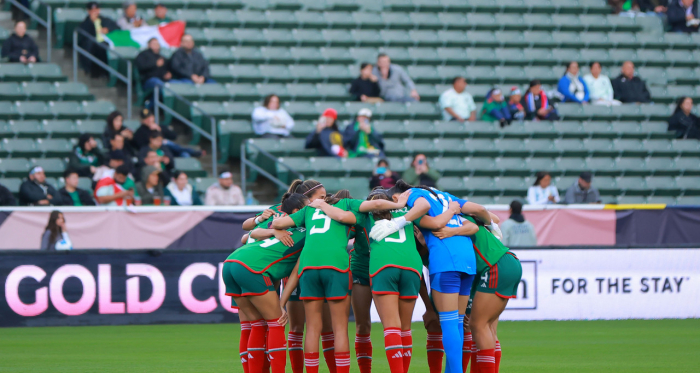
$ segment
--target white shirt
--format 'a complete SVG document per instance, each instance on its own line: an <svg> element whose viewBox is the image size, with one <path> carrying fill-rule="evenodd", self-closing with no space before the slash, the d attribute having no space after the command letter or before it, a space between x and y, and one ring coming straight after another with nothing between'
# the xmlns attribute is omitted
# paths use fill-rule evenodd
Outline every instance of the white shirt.
<svg viewBox="0 0 700 373"><path fill-rule="evenodd" d="M252 114L252 120L254 132L258 135L262 135L267 133L285 136L289 136L291 130L294 126L294 121L288 113L283 109L271 110L263 106L255 108Z"/></svg>
<svg viewBox="0 0 700 373"><path fill-rule="evenodd" d="M188 183L183 190L179 189L176 183L170 182L166 187L176 201L178 205L183 206L193 206L192 193L192 186Z"/></svg>
<svg viewBox="0 0 700 373"><path fill-rule="evenodd" d="M477 108L472 95L465 90L461 93L457 93L454 88L450 88L450 89L442 93L439 99L439 104L442 111L443 120L448 121L453 119L452 115L451 115L444 110L447 108L451 108L454 112L465 120L470 118L472 112L476 110Z"/></svg>
<svg viewBox="0 0 700 373"><path fill-rule="evenodd" d="M587 74L583 79L588 87L591 102L600 100L605 101L613 101L614 94L612 85L610 79L606 75L600 74L596 80L591 74Z"/></svg>
<svg viewBox="0 0 700 373"><path fill-rule="evenodd" d="M527 199L529 204L534 205L539 205L552 204L560 202L559 194L557 188L553 185L550 184L547 188L543 188L539 185L535 186L531 186L528 190ZM554 196L554 202L548 200L549 195Z"/></svg>

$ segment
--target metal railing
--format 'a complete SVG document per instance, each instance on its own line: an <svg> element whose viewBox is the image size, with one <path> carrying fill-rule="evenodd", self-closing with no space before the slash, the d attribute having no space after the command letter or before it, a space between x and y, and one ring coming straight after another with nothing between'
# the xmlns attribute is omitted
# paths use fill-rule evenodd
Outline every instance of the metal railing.
<svg viewBox="0 0 700 373"><path fill-rule="evenodd" d="M161 109L203 136L211 142L212 154L212 172L215 177L218 176L217 167L218 162L217 157L217 128L215 118L210 115L203 110L193 104L188 100L166 87L161 87L155 86L153 93L154 111L156 123L160 123L159 109ZM200 112L203 116L209 118L211 126L210 134L208 133L183 116L161 102L160 97L161 90L166 91L175 98L184 102L184 103Z"/></svg>
<svg viewBox="0 0 700 373"><path fill-rule="evenodd" d="M24 6L16 0L6 0L11 4L19 9L31 18L46 29L47 49L46 62L51 62L52 46L52 10L51 6L39 0L35 0L47 8L47 19L45 20L40 17L34 12Z"/></svg>
<svg viewBox="0 0 700 373"><path fill-rule="evenodd" d="M247 166L253 169L264 176L268 179L276 184L283 189L287 189L288 185L283 182L279 179L254 163L247 159L246 154L246 144L256 149L259 153L272 160L277 164L281 165L296 175L299 179L304 180L305 176L290 166L281 161L270 153L258 146L249 142L241 144L240 160L241 158L241 184L242 194L246 196L247 182Z"/></svg>
<svg viewBox="0 0 700 373"><path fill-rule="evenodd" d="M98 41L92 36L83 30L76 28L73 34L73 78L77 83L78 77L78 56L79 54L83 56L104 69L126 84L127 88L127 118L131 118L132 112L133 77L132 62L115 52ZM78 44L78 32L82 36L92 41L93 43L106 51L106 53L111 53L115 55L126 62L127 66L127 76L125 76L104 62L100 60L88 51L82 48Z"/></svg>

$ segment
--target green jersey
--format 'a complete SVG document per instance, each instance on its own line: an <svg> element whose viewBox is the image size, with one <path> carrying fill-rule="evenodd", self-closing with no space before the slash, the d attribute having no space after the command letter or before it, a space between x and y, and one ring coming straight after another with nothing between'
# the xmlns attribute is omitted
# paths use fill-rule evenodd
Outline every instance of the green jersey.
<svg viewBox="0 0 700 373"><path fill-rule="evenodd" d="M352 227L353 233L351 236L355 239L352 252L351 250L351 269L354 275L355 275L367 278L369 274L370 246L368 231L371 227L367 227L368 219L368 214L360 212L360 205L365 201L352 199L354 200L350 200L350 205L351 211L357 216L357 223Z"/></svg>
<svg viewBox="0 0 700 373"><path fill-rule="evenodd" d="M267 229L269 228L269 224L273 221L274 217L275 216L272 216L266 220L261 222L254 227L254 229L262 228L263 229ZM281 212L277 209L281 206L281 204L277 204L272 206L268 207L276 213L280 213ZM249 236L247 242L246 240L246 244L252 243L257 241ZM263 212L261 212L256 215L256 217L261 216Z"/></svg>
<svg viewBox="0 0 700 373"><path fill-rule="evenodd" d="M470 237L473 243L476 254L477 273L481 273L496 264L500 258L508 252L509 248L507 247L487 229L483 226L479 226L479 231ZM475 224L475 219L466 215L465 219Z"/></svg>
<svg viewBox="0 0 700 373"><path fill-rule="evenodd" d="M280 280L289 276L295 266L304 245L305 237L305 228L294 228L287 230L293 234L291 237L295 243L293 247L287 247L277 239L273 237L247 244L231 253L225 262L237 262L244 266L249 270L254 273L260 274L265 273L275 281Z"/></svg>
<svg viewBox="0 0 700 373"><path fill-rule="evenodd" d="M422 277L422 272L423 264L415 243L413 228L413 224L409 223L399 231L392 234L380 241L371 240L370 260L369 264L370 278L386 267L394 267L413 271ZM405 215L410 209L406 208L390 211L394 219ZM375 221L373 216L369 214L369 221L373 227Z"/></svg>
<svg viewBox="0 0 700 373"><path fill-rule="evenodd" d="M273 213L281 213L281 210L280 212L279 207L282 205L280 204L276 204L269 207L267 207L275 212ZM256 217L262 215L263 211L257 214L256 213Z"/></svg>
<svg viewBox="0 0 700 373"><path fill-rule="evenodd" d="M306 227L306 239L303 254L300 258L299 272L300 276L305 269L333 269L342 272L349 272L349 257L347 251L347 246L350 227L334 220L327 216L322 210L307 206L290 216L297 227ZM344 199L333 205L344 211L351 211L350 205L351 199Z"/></svg>

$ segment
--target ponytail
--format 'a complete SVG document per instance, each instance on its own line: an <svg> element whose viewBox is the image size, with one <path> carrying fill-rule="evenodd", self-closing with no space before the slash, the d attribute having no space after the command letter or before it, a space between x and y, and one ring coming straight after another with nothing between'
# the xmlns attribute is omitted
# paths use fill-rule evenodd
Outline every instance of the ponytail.
<svg viewBox="0 0 700 373"><path fill-rule="evenodd" d="M343 199L348 199L352 198L349 191L347 189L343 189L334 194L334 195L326 197L325 202L331 205L334 205Z"/></svg>
<svg viewBox="0 0 700 373"><path fill-rule="evenodd" d="M295 210L299 210L303 208L307 205L309 200L306 196L296 193L285 193L282 198L280 209L283 213L290 214Z"/></svg>
<svg viewBox="0 0 700 373"><path fill-rule="evenodd" d="M370 212L375 220L375 221L382 220L391 220L393 216L389 210L379 210L375 211ZM384 193L378 193L371 196L371 200L392 200L389 196Z"/></svg>
<svg viewBox="0 0 700 373"><path fill-rule="evenodd" d="M287 194L291 194L295 193L297 188L303 183L303 181L299 179L295 179L290 185L288 189Z"/></svg>
<svg viewBox="0 0 700 373"><path fill-rule="evenodd" d="M310 196L310 192L324 186L323 184L315 180L310 179L302 182L302 181L298 179L293 181L288 190L288 193L295 193L302 194L306 196Z"/></svg>

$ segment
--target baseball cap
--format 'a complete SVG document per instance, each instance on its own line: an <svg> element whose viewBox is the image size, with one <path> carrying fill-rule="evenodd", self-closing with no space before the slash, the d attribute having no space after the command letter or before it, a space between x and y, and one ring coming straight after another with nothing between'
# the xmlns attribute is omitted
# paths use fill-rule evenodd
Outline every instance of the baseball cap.
<svg viewBox="0 0 700 373"><path fill-rule="evenodd" d="M86 3L86 9L89 10L95 9L100 7L98 3L94 1L93 1Z"/></svg>
<svg viewBox="0 0 700 373"><path fill-rule="evenodd" d="M232 178L232 173L227 171L226 172L222 172L219 176L220 179L231 178Z"/></svg>
<svg viewBox="0 0 700 373"><path fill-rule="evenodd" d="M336 110L332 108L328 108L323 112L322 116L333 118L335 120L337 120L338 114Z"/></svg>
<svg viewBox="0 0 700 373"><path fill-rule="evenodd" d="M121 150L112 150L109 154L109 159L112 160L125 160L126 157L123 151Z"/></svg>
<svg viewBox="0 0 700 373"><path fill-rule="evenodd" d="M496 88L494 90L493 88L492 95L500 95L502 93L500 89Z"/></svg>
<svg viewBox="0 0 700 373"><path fill-rule="evenodd" d="M521 94L521 90L518 87L514 86L512 88L511 86L510 94L513 95L519 95Z"/></svg>
<svg viewBox="0 0 700 373"><path fill-rule="evenodd" d="M588 183L590 183L592 179L592 174L589 172L582 172L579 176L581 179Z"/></svg>
<svg viewBox="0 0 700 373"><path fill-rule="evenodd" d="M40 166L36 166L30 170L29 175L33 175L39 172L44 172L43 168Z"/></svg>
<svg viewBox="0 0 700 373"><path fill-rule="evenodd" d="M145 119L155 114L152 111L146 108L144 108L140 113L140 115L141 119Z"/></svg>
<svg viewBox="0 0 700 373"><path fill-rule="evenodd" d="M369 118L373 117L372 116L372 111L368 108L364 108L360 109L357 115L358 116L363 116Z"/></svg>

